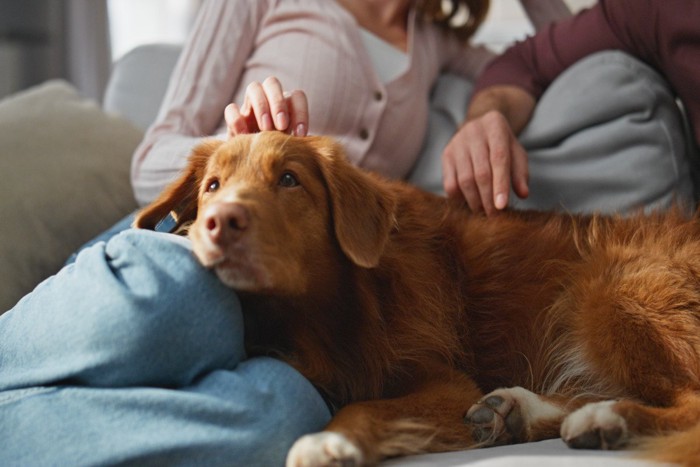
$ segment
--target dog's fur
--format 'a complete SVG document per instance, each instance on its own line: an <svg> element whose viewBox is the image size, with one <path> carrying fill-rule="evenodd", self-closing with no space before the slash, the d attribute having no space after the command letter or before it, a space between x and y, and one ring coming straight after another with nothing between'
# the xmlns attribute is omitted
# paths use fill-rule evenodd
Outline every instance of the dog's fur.
<svg viewBox="0 0 700 467"><path fill-rule="evenodd" d="M288 465L373 464L385 457L563 437L570 446L613 449L647 443L658 458L700 464L697 440L700 420L700 223L677 212L629 218L509 212L490 218L471 214L464 205L353 168L345 159L339 146L324 137L295 138L272 132L238 137L228 142L210 141L196 148L182 177L138 215L135 226L149 229L172 211L181 225L194 220L189 231L197 258L240 294L246 323L246 342L251 354L277 355L299 370L339 409L324 432L300 439L289 453ZM673 440L672 459L660 446L670 445Z"/></svg>

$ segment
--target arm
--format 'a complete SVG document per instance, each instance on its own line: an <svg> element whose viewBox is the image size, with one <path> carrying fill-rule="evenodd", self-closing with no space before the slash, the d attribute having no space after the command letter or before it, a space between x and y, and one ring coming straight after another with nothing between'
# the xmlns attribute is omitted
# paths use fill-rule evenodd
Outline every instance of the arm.
<svg viewBox="0 0 700 467"><path fill-rule="evenodd" d="M494 85L478 93L471 101L467 114L467 121L475 120L482 117L491 112L495 112L503 116L509 127L517 135L526 125L529 121L535 106L536 102L534 97L522 89L516 86L500 85Z"/></svg>
<svg viewBox="0 0 700 467"><path fill-rule="evenodd" d="M183 167L192 147L202 138L213 135L221 124L224 107L231 101L248 58L253 49L257 30L269 2L230 1L220 2L215 0L206 2L202 5L190 36L175 68L156 122L148 130L143 141L135 152L132 163L132 182L137 200L141 205L152 200Z"/></svg>
<svg viewBox="0 0 700 467"><path fill-rule="evenodd" d="M625 8L614 1L612 8L603 2L564 21L550 25L534 36L509 48L504 54L491 62L477 81L466 121L443 152L443 175L445 190L451 196L465 199L472 209L492 214L507 205L511 184L517 196L527 197L527 157L516 136L528 123L537 101L549 84L571 65L580 59L597 51L609 49L627 49L616 35L616 28L610 21L610 10Z"/></svg>
<svg viewBox="0 0 700 467"><path fill-rule="evenodd" d="M476 82L475 94L487 87L495 85L511 85L521 87L538 99L551 82L577 61L596 52L604 50L624 50L633 55L639 54L622 42L618 36L624 26L614 20L621 15L627 2L620 0L609 2L602 0L597 5L565 20L551 24L533 36L512 46L489 64Z"/></svg>
<svg viewBox="0 0 700 467"><path fill-rule="evenodd" d="M567 18L571 16L571 11L563 0L550 0L546 1L538 0L519 0L528 18L535 28L535 30L539 30L554 21L558 21Z"/></svg>

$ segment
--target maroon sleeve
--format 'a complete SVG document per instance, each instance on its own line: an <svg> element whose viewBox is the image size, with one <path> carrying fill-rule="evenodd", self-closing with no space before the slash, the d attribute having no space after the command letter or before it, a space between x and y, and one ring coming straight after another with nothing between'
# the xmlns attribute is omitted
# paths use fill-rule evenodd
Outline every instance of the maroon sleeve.
<svg viewBox="0 0 700 467"><path fill-rule="evenodd" d="M548 1L536 0L519 0L528 18L537 31L555 21L559 21L572 16L572 12L563 0Z"/></svg>
<svg viewBox="0 0 700 467"><path fill-rule="evenodd" d="M616 33L617 28L614 19L610 17L612 13L608 4L616 4L602 0L598 4L572 17L550 25L535 35L515 44L488 65L478 79L476 83L474 94L487 87L494 85L514 85L522 88L538 99L553 80L571 65L582 58L598 51L613 49L626 50L625 46Z"/></svg>

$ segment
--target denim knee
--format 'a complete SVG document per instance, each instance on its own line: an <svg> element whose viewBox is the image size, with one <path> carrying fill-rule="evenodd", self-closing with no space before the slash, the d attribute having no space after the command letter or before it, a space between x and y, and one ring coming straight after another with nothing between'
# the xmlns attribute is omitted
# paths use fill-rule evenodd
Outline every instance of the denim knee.
<svg viewBox="0 0 700 467"><path fill-rule="evenodd" d="M114 387L134 385L177 386L187 385L201 373L214 368L233 368L244 357L242 316L236 294L220 282L213 273L201 267L191 253L187 240L170 235L133 229L118 235L105 244L101 243L82 251L76 261L42 284L0 319L0 390L68 380L79 384Z"/></svg>

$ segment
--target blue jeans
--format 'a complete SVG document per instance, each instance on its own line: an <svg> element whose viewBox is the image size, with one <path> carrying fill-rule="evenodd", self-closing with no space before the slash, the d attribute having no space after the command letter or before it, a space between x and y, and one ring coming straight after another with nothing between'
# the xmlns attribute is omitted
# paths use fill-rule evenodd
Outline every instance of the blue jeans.
<svg viewBox="0 0 700 467"><path fill-rule="evenodd" d="M289 447L299 436L321 429L331 418L324 401L309 382L288 365L272 358L245 358L242 317L237 296L195 261L187 239L149 231L129 230L83 250L74 262L40 285L0 319L0 466L17 466L122 464L155 465L282 465Z"/></svg>

